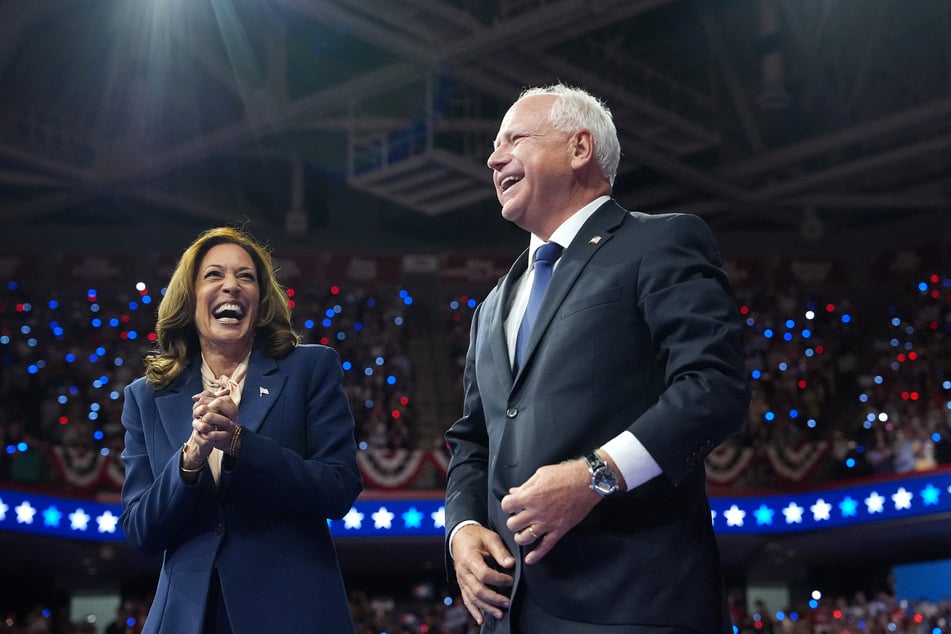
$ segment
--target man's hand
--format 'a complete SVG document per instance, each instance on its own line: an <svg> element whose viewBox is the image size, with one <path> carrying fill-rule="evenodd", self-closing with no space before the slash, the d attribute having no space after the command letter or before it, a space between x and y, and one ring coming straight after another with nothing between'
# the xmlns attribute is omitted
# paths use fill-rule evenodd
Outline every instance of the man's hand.
<svg viewBox="0 0 951 634"><path fill-rule="evenodd" d="M601 499L599 495L590 489L590 475L586 462L579 459L555 465L541 467L521 486L512 488L501 501L501 508L512 515L507 521L507 527L513 532L516 543L522 546L534 545L534 549L525 556L525 564L534 564L543 558L568 531L581 521Z"/></svg>
<svg viewBox="0 0 951 634"><path fill-rule="evenodd" d="M503 568L510 569L514 567L516 561L506 548L498 534L484 527L473 524L462 527L452 538L452 555L457 580L461 588L463 601L469 612L480 626L484 623L484 614L488 613L498 619L503 618L503 610L509 607L509 597L498 592L495 588L511 588L513 581L512 575L495 569L488 562L495 562Z"/></svg>

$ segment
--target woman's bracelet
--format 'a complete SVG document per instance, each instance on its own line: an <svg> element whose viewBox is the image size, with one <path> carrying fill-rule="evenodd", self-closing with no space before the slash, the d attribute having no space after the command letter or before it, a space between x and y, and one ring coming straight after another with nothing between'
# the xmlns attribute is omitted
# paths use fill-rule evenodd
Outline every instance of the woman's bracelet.
<svg viewBox="0 0 951 634"><path fill-rule="evenodd" d="M233 457L236 457L240 448L240 439L242 434L243 428L241 425L236 424L234 432L232 436L230 445L228 453Z"/></svg>
<svg viewBox="0 0 951 634"><path fill-rule="evenodd" d="M202 465L197 468L193 469L189 469L185 467L186 454L186 450L187 442L183 444L181 452L181 457L180 470L185 473L199 473L205 466L207 462L203 463Z"/></svg>

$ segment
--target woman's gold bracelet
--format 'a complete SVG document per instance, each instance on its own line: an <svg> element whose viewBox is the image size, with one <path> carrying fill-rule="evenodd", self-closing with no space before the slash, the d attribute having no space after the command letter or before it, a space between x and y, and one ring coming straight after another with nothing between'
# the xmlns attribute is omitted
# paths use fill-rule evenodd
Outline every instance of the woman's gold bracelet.
<svg viewBox="0 0 951 634"><path fill-rule="evenodd" d="M242 426L236 424L234 432L231 439L231 442L228 453L233 457L236 457L240 446L240 438L243 430Z"/></svg>
<svg viewBox="0 0 951 634"><path fill-rule="evenodd" d="M181 457L180 470L185 473L198 473L204 468L207 463L203 463L200 467L193 469L189 469L185 467L186 451L187 442L183 444L181 452Z"/></svg>

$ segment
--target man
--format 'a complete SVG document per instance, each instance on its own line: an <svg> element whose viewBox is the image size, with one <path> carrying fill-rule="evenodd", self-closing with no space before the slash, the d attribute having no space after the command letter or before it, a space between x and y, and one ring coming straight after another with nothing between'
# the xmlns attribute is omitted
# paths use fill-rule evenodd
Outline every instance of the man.
<svg viewBox="0 0 951 634"><path fill-rule="evenodd" d="M446 434L452 452L446 495L447 549L466 606L485 632L670 634L731 632L705 485L704 456L740 426L750 404L740 345L741 322L710 231L698 217L684 214L650 215L626 211L609 197L621 152L609 109L585 91L558 85L524 92L503 118L489 162L503 216L531 234L530 246L474 313L465 371L464 414ZM563 246L542 248L555 270L533 256L547 242Z"/></svg>

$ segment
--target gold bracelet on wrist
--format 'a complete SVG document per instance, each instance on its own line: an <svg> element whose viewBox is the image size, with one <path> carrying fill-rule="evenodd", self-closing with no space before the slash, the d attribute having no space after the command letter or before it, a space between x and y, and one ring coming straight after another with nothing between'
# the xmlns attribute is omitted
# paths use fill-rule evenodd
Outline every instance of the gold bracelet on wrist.
<svg viewBox="0 0 951 634"><path fill-rule="evenodd" d="M200 467L194 469L190 469L185 467L186 451L187 442L183 444L181 452L181 456L180 471L187 473L198 473L204 468L207 463L203 463Z"/></svg>
<svg viewBox="0 0 951 634"><path fill-rule="evenodd" d="M228 454L232 456L236 458L240 444L240 439L243 429L241 425L236 424L234 432L232 436Z"/></svg>

